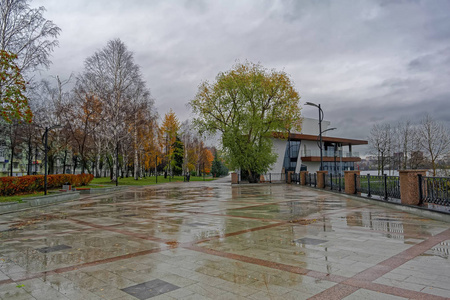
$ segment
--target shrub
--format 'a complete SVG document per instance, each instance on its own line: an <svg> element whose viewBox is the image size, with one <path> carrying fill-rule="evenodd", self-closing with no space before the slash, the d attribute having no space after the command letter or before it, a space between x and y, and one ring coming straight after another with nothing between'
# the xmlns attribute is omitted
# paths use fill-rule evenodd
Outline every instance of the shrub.
<svg viewBox="0 0 450 300"><path fill-rule="evenodd" d="M28 175L30 176L12 177L0 177L0 196L8 196L12 195L30 193L44 190L44 175ZM70 174L59 174L55 175L47 175L47 185L48 189L51 189L60 187L64 184L68 183L74 186L84 186L89 184L93 180L94 176L91 174L80 174L76 175Z"/></svg>

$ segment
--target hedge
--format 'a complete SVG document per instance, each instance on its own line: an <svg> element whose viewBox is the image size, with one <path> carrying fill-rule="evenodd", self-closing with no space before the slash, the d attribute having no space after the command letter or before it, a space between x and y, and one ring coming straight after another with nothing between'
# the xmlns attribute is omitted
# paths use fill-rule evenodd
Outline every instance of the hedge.
<svg viewBox="0 0 450 300"><path fill-rule="evenodd" d="M0 177L0 196L5 196L28 193L44 190L44 175L29 175L31 176L11 177ZM61 188L63 184L68 183L74 186L84 186L88 184L93 180L94 176L91 174L80 174L76 175L70 174L59 174L55 175L47 175L47 185L48 189L57 188Z"/></svg>

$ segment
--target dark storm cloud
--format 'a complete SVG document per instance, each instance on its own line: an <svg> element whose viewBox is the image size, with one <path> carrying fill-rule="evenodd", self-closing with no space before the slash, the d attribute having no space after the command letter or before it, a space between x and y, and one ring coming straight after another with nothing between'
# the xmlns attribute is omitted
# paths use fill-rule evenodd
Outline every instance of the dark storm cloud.
<svg viewBox="0 0 450 300"><path fill-rule="evenodd" d="M237 60L259 62L269 69L274 68L288 73L302 96L302 104L306 101L321 103L328 120L340 130L335 133L345 137L366 138L374 122L395 122L402 118L420 119L426 111L437 119L450 124L447 104L450 96L450 1L215 1L190 0L184 1L105 1L72 1L38 0L32 5L44 5L47 9L46 16L61 27L60 48L55 51L53 58L54 63L48 74L64 76L82 71L84 59L105 45L109 39L121 38L133 52L156 102L160 114L164 115L172 107L182 120L190 116L185 104L194 97L199 83L205 80L213 81L218 72L230 69ZM310 107L304 107L303 112L306 117L317 117L317 111Z"/></svg>

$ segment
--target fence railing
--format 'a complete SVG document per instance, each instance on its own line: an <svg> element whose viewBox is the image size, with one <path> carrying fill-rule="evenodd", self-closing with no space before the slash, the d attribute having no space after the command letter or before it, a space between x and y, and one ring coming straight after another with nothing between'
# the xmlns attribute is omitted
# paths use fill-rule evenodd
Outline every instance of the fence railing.
<svg viewBox="0 0 450 300"><path fill-rule="evenodd" d="M260 177L260 182L264 183L279 183L286 182L286 173L269 173L265 174L261 174Z"/></svg>
<svg viewBox="0 0 450 300"><path fill-rule="evenodd" d="M300 174L298 173L291 173L291 183L301 184L300 183Z"/></svg>
<svg viewBox="0 0 450 300"><path fill-rule="evenodd" d="M317 173L311 174L312 173L308 173L306 177L306 185L312 186L316 187L317 185Z"/></svg>
<svg viewBox="0 0 450 300"><path fill-rule="evenodd" d="M418 177L419 183L419 196L422 203L429 203L447 206L450 206L450 177L427 177L419 175Z"/></svg>
<svg viewBox="0 0 450 300"><path fill-rule="evenodd" d="M335 191L344 192L350 194L356 194L360 196L409 205L416 205L427 209L446 213L450 213L450 177L427 177L424 170L406 170L400 172L400 176L391 176L359 175L355 172L349 171L345 172L344 176L326 174L326 172L311 173L305 172L295 173L291 174L291 182L298 184ZM401 194L400 181L405 194ZM317 176L324 176L319 178Z"/></svg>
<svg viewBox="0 0 450 300"><path fill-rule="evenodd" d="M391 176L383 175L379 176L369 175L355 175L356 177L355 183L356 189L358 193L366 194L368 198L369 197L377 196L383 200L396 199L401 199L400 188L400 181L398 176Z"/></svg>
<svg viewBox="0 0 450 300"><path fill-rule="evenodd" d="M339 173L338 175L328 174L329 175L325 175L325 188L330 188L328 189L338 191L340 192L345 190L344 182L344 178Z"/></svg>
<svg viewBox="0 0 450 300"><path fill-rule="evenodd" d="M285 183L286 181L286 174L284 173L268 173L264 174L260 174L259 181L261 183ZM247 180L243 180L242 176L239 172L238 175L238 183L241 183Z"/></svg>
<svg viewBox="0 0 450 300"><path fill-rule="evenodd" d="M329 150L326 150L322 151L322 156L325 157L337 157L337 158L341 157L341 153L339 151ZM320 150L303 150L301 151L302 157L320 156ZM359 152L342 152L342 157L360 157L360 156Z"/></svg>

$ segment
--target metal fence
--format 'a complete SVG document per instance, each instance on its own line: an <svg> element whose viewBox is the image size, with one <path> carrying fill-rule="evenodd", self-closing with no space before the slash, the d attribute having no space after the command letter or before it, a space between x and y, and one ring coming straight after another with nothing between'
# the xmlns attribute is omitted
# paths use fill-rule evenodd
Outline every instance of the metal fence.
<svg viewBox="0 0 450 300"><path fill-rule="evenodd" d="M387 176L386 174L381 176L367 175L355 175L352 180L355 187L355 193L364 197L373 198L396 203L401 203L400 176ZM450 177L429 177L418 175L418 185L414 184L409 188L415 189L415 192L419 192L420 201L419 206L427 207L429 209L444 211L450 213ZM346 183L345 177L341 175L326 174L320 173L309 173L305 175L305 184L312 187L317 187L318 181L316 176L324 176L324 180L325 188L333 191L344 192ZM300 173L293 173L291 176L291 183L300 184L301 178Z"/></svg>
<svg viewBox="0 0 450 300"><path fill-rule="evenodd" d="M450 200L449 196L450 188L450 177L427 177L419 175L418 177L419 183L419 195L422 203L430 203L447 206L450 206Z"/></svg>
<svg viewBox="0 0 450 300"><path fill-rule="evenodd" d="M306 177L306 185L312 186L316 187L317 185L317 173L311 174L312 173L308 173Z"/></svg>
<svg viewBox="0 0 450 300"><path fill-rule="evenodd" d="M325 188L330 188L328 189L338 191L340 192L345 190L344 181L344 177L340 174L336 175L330 174L326 175L324 175L325 177Z"/></svg>
<svg viewBox="0 0 450 300"><path fill-rule="evenodd" d="M400 181L398 176L387 176L386 174L381 176L367 175L355 175L355 184L358 193L367 194L367 197L371 197L376 196L384 200L395 199L400 199Z"/></svg>
<svg viewBox="0 0 450 300"><path fill-rule="evenodd" d="M284 173L267 173L265 174L260 174L259 181L261 183L286 183L286 174ZM243 177L241 173L238 173L238 183L244 183L248 182L248 179Z"/></svg>
<svg viewBox="0 0 450 300"><path fill-rule="evenodd" d="M298 173L291 173L291 183L301 184L300 183L300 174Z"/></svg>
<svg viewBox="0 0 450 300"><path fill-rule="evenodd" d="M286 181L286 173L269 173L265 174L261 174L260 177L260 182L264 183L285 183Z"/></svg>

